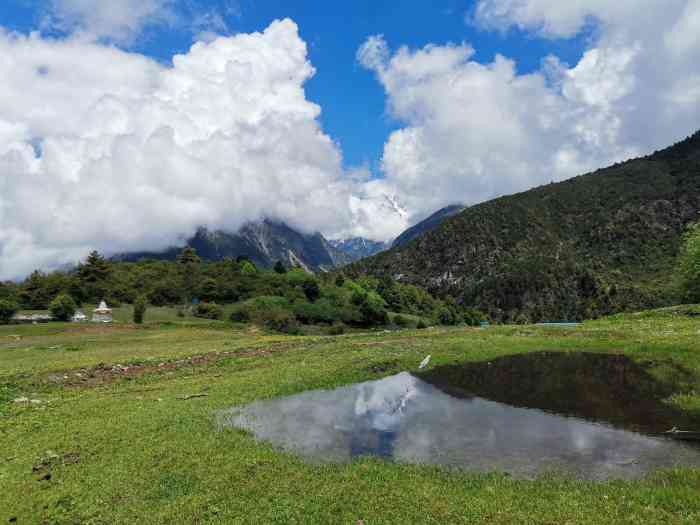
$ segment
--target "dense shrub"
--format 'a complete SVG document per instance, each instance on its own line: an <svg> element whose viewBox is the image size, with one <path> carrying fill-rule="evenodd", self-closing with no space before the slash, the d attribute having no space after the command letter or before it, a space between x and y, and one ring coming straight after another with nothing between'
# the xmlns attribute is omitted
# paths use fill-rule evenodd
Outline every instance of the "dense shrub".
<svg viewBox="0 0 700 525"><path fill-rule="evenodd" d="M212 302L218 299L219 294L218 287L216 280L210 277L205 277L199 285L198 296L205 302Z"/></svg>
<svg viewBox="0 0 700 525"><path fill-rule="evenodd" d="M328 331L329 335L341 335L345 333L345 325L342 323L334 323L329 329Z"/></svg>
<svg viewBox="0 0 700 525"><path fill-rule="evenodd" d="M470 326L479 326L482 321L486 320L485 315L480 311L476 309L472 308L466 308L463 313L463 319L465 323Z"/></svg>
<svg viewBox="0 0 700 525"><path fill-rule="evenodd" d="M460 322L457 313L451 308L445 306L440 308L437 316L438 320L441 325L454 325Z"/></svg>
<svg viewBox="0 0 700 525"><path fill-rule="evenodd" d="M147 309L147 302L145 296L139 296L135 301L133 307L133 319L134 323L139 324L143 324L145 314Z"/></svg>
<svg viewBox="0 0 700 525"><path fill-rule="evenodd" d="M258 320L267 328L276 331L293 335L296 335L300 333L300 326L298 321L291 311L280 308L271 308L261 314Z"/></svg>
<svg viewBox="0 0 700 525"><path fill-rule="evenodd" d="M519 312L512 321L516 324L522 325L531 324L531 320L528 315L524 312Z"/></svg>
<svg viewBox="0 0 700 525"><path fill-rule="evenodd" d="M401 327L405 327L410 326L411 322L409 319L399 314L396 314L393 319L393 323L397 326Z"/></svg>
<svg viewBox="0 0 700 525"><path fill-rule="evenodd" d="M390 278L358 277L356 281L340 274L323 274L315 276L299 267L292 268L284 273L278 273L282 268L277 264L277 270L257 269L249 259L242 257L213 262L201 260L191 247L180 254L177 261L146 259L135 262L108 262L105 268L103 258L93 254L80 271L54 272L47 274L36 271L21 283L1 283L0 298L14 300L23 308L47 308L50 300L60 294L68 294L77 302L98 293L114 307L121 301L132 304L143 295L152 306L189 305L196 296L204 303L196 308L187 306L187 314L181 310L178 315L182 317L191 313L208 318L212 315L207 304L236 304L231 317L236 322L259 322L263 311L271 307L279 307L293 313L299 322L325 324L342 323L352 326L374 326L388 323L387 311L433 318L436 314L436 305L442 304L422 289L396 282Z"/></svg>
<svg viewBox="0 0 700 525"><path fill-rule="evenodd" d="M258 272L255 266L251 261L247 260L246 260L241 263L241 274L251 276L249 275L254 275Z"/></svg>
<svg viewBox="0 0 700 525"><path fill-rule="evenodd" d="M230 321L235 322L245 323L250 321L250 316L248 311L243 305L239 305L234 308L230 315Z"/></svg>
<svg viewBox="0 0 700 525"><path fill-rule="evenodd" d="M417 323L416 328L420 330L425 329L428 327L426 323L422 319Z"/></svg>
<svg viewBox="0 0 700 525"><path fill-rule="evenodd" d="M6 324L10 322L12 318L17 312L20 309L17 303L9 299L0 299L0 324Z"/></svg>
<svg viewBox="0 0 700 525"><path fill-rule="evenodd" d="M60 321L69 321L72 317L77 309L77 306L72 297L66 294L60 294L49 304L49 309L54 319Z"/></svg>
<svg viewBox="0 0 700 525"><path fill-rule="evenodd" d="M178 303L182 299L181 295L178 291L178 285L173 282L167 280L164 282L157 284L149 294L149 302L155 306L164 306Z"/></svg>
<svg viewBox="0 0 700 525"><path fill-rule="evenodd" d="M195 317L215 320L221 319L223 312L222 307L214 303L199 303L194 307L193 314Z"/></svg>
<svg viewBox="0 0 700 525"><path fill-rule="evenodd" d="M321 292L320 288L317 282L313 279L308 279L303 283L302 288L307 299L312 303L317 300L320 296Z"/></svg>
<svg viewBox="0 0 700 525"><path fill-rule="evenodd" d="M388 324L389 320L384 301L376 292L367 292L362 297L358 306L362 317L362 321L366 326L383 325Z"/></svg>
<svg viewBox="0 0 700 525"><path fill-rule="evenodd" d="M327 324L331 324L336 321L340 320L338 313L333 305L326 301L320 301L316 303L300 303L295 305L293 309L294 313L298 320L304 324L315 324L320 323Z"/></svg>

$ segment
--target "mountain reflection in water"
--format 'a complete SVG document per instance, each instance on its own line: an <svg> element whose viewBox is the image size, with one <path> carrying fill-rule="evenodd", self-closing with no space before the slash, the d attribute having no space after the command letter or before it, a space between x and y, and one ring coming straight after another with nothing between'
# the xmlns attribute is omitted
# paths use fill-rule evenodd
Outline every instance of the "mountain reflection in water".
<svg viewBox="0 0 700 525"><path fill-rule="evenodd" d="M679 465L700 466L700 450L689 444L641 434L573 417L557 415L537 409L516 407L478 397L457 398L408 373L402 373L384 379L347 386L330 391L310 391L287 397L257 402L222 412L222 424L248 430L257 438L312 460L340 462L361 455L375 455L401 462L435 464L458 467L476 471L504 471L519 477L532 477L544 471L562 471L586 479L636 478L651 470Z"/></svg>

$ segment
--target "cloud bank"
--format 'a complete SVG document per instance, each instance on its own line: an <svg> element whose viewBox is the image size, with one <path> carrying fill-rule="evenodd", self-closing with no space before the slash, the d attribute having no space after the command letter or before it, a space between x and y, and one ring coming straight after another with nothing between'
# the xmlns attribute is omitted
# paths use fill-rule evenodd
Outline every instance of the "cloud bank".
<svg viewBox="0 0 700 525"><path fill-rule="evenodd" d="M385 191L399 194L415 219L449 203L462 202L470 204L569 177L668 145L700 128L700 0L623 0L611 3L605 0L480 0L470 19L484 29L507 31L514 26L543 38L565 38L593 27L595 36L579 62L571 67L550 55L539 71L519 75L515 61L499 55L489 64L475 62L473 50L468 43L427 46L416 50L403 47L392 53L382 35L370 37L358 51L358 62L375 72L386 92L388 112L403 125L386 141L382 162Z"/></svg>
<svg viewBox="0 0 700 525"><path fill-rule="evenodd" d="M305 231L339 232L361 227L351 211L351 194L354 208L362 208L362 202L372 203L371 188L361 176L349 177L343 172L339 148L319 127L320 108L306 99L303 85L314 73L294 23L288 19L272 23L263 33L243 34L194 45L187 54L174 57L172 67L164 67L140 55L79 39L50 40L39 37L0 33L0 76L5 80L0 86L0 278L13 278L38 267L47 268L79 259L93 248L109 253L131 250L164 248L191 234L198 225L235 230L244 223L264 216L282 220Z"/></svg>

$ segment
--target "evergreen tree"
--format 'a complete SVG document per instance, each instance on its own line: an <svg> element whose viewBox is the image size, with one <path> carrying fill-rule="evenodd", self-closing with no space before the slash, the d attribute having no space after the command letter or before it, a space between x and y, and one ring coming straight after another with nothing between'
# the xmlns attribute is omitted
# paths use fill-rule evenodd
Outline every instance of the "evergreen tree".
<svg viewBox="0 0 700 525"><path fill-rule="evenodd" d="M79 265L77 273L81 281L85 283L92 283L107 280L111 273L111 265L106 259L95 250L93 250L88 256L85 262Z"/></svg>
<svg viewBox="0 0 700 525"><path fill-rule="evenodd" d="M20 294L20 300L22 305L28 309L46 309L52 297L49 292L46 286L46 275L38 270L36 270L27 278L21 287Z"/></svg>
<svg viewBox="0 0 700 525"><path fill-rule="evenodd" d="M288 271L287 270L285 266L280 259L275 263L274 267L274 271L278 274L284 274Z"/></svg>
<svg viewBox="0 0 700 525"><path fill-rule="evenodd" d="M140 296L134 301L133 319L134 323L138 324L142 324L144 319L145 314L147 309L147 302L145 296Z"/></svg>
<svg viewBox="0 0 700 525"><path fill-rule="evenodd" d="M187 246L177 257L177 261L180 267L180 272L182 283L183 300L188 303L192 302L195 292L198 288L200 273L200 268L201 260L194 248Z"/></svg>
<svg viewBox="0 0 700 525"><path fill-rule="evenodd" d="M112 270L110 263L101 255L97 251L93 250L88 256L85 262L80 264L77 271L77 275L79 284L79 290L82 296L78 299L93 302L97 302L103 299L108 295L109 287L109 280ZM74 293L79 291L73 289Z"/></svg>

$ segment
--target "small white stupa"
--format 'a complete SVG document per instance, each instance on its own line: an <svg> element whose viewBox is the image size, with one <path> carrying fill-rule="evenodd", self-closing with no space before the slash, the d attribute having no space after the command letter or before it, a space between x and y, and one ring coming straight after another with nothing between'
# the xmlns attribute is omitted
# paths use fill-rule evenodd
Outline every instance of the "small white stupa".
<svg viewBox="0 0 700 525"><path fill-rule="evenodd" d="M102 300L97 308L93 310L92 322L111 323L113 321L112 314L112 309L109 308L104 300Z"/></svg>
<svg viewBox="0 0 700 525"><path fill-rule="evenodd" d="M88 321L88 317L80 310L77 310L73 316L72 318L72 322L84 322Z"/></svg>

